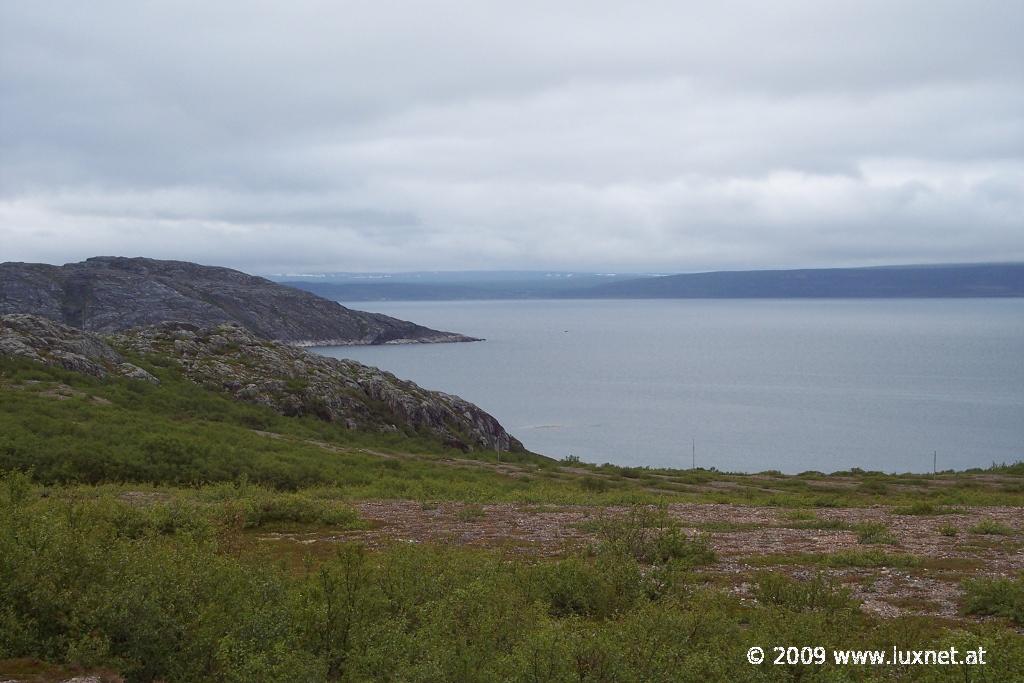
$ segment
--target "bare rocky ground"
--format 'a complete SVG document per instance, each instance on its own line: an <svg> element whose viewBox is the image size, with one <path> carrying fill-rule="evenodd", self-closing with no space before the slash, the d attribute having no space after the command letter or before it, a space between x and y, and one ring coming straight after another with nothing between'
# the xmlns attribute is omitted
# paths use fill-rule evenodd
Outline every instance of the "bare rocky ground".
<svg viewBox="0 0 1024 683"><path fill-rule="evenodd" d="M123 678L111 672L76 673L62 667L53 666L35 659L17 659L0 661L0 666L6 667L5 672L0 672L0 683L123 683Z"/></svg>
<svg viewBox="0 0 1024 683"><path fill-rule="evenodd" d="M1024 571L1024 512L1018 507L958 508L947 514L903 516L886 507L824 509L795 519L794 511L779 508L720 504L673 504L667 510L689 533L707 533L718 556L716 564L703 568L709 579L727 586L742 598L749 598L750 582L760 570L780 571L802 579L823 571L849 586L867 611L886 617L913 614L960 619L961 581L972 576L1014 576ZM579 550L596 540L588 523L625 513L627 508L514 504L423 503L411 501L376 500L354 504L370 528L333 534L323 531L260 533L259 540L268 543L300 544L312 550L340 542L359 541L372 548L395 543L431 543L500 549L519 556L542 558L560 556ZM808 567L806 554L819 555L873 550L914 557L919 564L907 567ZM848 527L867 522L883 523L896 541L889 545L862 545L855 530L794 528L833 521ZM1008 527L1012 534L977 534L970 530L986 520Z"/></svg>

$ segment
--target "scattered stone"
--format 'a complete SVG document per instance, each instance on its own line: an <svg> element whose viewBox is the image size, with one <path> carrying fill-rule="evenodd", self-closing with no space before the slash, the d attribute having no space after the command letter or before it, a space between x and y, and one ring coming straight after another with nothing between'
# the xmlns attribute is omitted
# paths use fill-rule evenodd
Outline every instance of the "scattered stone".
<svg viewBox="0 0 1024 683"><path fill-rule="evenodd" d="M803 581L822 573L851 588L863 611L885 618L914 614L964 620L960 607L963 594L961 583L966 576L1015 576L1024 570L1024 555L1021 551L1022 528L1006 543L982 552L952 548L928 518L894 515L888 507L829 509L829 516L852 523L869 519L883 521L897 531L901 545L896 552L911 554L929 564L909 569L885 567L823 567L781 563L764 567L745 563L747 558L808 553L820 554L863 549L853 532L815 529L789 529L783 512L772 507L696 503L668 505L667 511L689 534L703 533L706 525L734 524L741 530L707 532L719 560L700 571L722 577L741 599L752 599L754 577L761 571L780 572ZM264 540L308 545L357 541L373 548L396 543L435 543L497 548L525 557L551 557L576 552L597 540L585 522L629 513L627 508L568 505L540 507L514 503L480 505L478 515L461 514L467 504L452 502L426 503L396 500L368 500L354 503L362 519L370 523L368 529L279 533ZM965 526L986 519L1001 521L1020 519L1019 507L977 507L960 509L956 517ZM944 569L943 561L973 563L973 568ZM761 528L741 529L751 523Z"/></svg>

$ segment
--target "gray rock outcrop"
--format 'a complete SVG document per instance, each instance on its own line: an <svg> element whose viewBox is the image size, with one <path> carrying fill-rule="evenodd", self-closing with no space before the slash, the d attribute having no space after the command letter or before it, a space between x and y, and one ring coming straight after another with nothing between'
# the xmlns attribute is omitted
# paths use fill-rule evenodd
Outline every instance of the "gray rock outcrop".
<svg viewBox="0 0 1024 683"><path fill-rule="evenodd" d="M300 346L393 344L475 341L463 335L435 330L379 314L356 311L310 293L227 268L204 266L193 263L142 258L96 257L82 262L59 266L10 262L0 264L0 313L30 313L88 331L107 333L174 320L205 326L236 322L261 337Z"/></svg>
<svg viewBox="0 0 1024 683"><path fill-rule="evenodd" d="M262 339L234 323L205 327L174 321L105 337L76 329L39 316L12 314L0 316L0 354L21 357L98 377L113 375L158 382L147 370L127 362L123 354L159 357L177 364L186 378L214 390L225 392L236 399L265 406L287 416L309 415L344 425L347 429L427 435L461 450L523 451L523 445L508 433L495 418L473 404L453 395L430 391L381 370L352 361L324 357L293 346Z"/></svg>
<svg viewBox="0 0 1024 683"><path fill-rule="evenodd" d="M259 338L238 325L225 324L210 328L172 322L117 334L111 338L117 346L139 354L155 354L175 360L187 377L208 387L226 391L239 400L268 406L285 415L312 415L356 429L380 431L413 431L432 435L452 447L471 450L523 451L523 445L508 433L493 416L457 396L424 389L384 371L349 360L330 358Z"/></svg>
<svg viewBox="0 0 1024 683"><path fill-rule="evenodd" d="M158 383L157 379L147 371L133 364L129 363L100 336L70 327L39 316L23 314L0 315L0 355L16 356L100 378L116 375Z"/></svg>

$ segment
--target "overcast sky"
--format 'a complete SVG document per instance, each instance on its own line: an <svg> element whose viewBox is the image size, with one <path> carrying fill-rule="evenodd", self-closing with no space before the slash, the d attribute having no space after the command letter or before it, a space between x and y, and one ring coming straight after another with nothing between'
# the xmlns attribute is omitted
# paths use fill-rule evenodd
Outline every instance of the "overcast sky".
<svg viewBox="0 0 1024 683"><path fill-rule="evenodd" d="M690 270L1024 259L1024 4L1020 0L797 2L411 2L97 1L0 3L0 259L64 263L99 254L142 255L228 265L259 273L353 270L465 269Z"/></svg>

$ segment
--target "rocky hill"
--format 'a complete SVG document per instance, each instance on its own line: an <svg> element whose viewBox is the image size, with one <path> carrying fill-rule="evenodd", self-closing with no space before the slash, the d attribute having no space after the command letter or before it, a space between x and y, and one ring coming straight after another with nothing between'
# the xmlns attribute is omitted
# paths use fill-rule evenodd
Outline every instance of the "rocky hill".
<svg viewBox="0 0 1024 683"><path fill-rule="evenodd" d="M463 335L438 331L379 314L355 311L315 295L227 268L205 266L192 263L141 258L95 257L82 262L59 266L11 262L0 264L0 313L31 313L84 330L107 333L174 320L201 326L238 323L260 337L300 346L457 342L475 340Z"/></svg>
<svg viewBox="0 0 1024 683"><path fill-rule="evenodd" d="M311 415L358 430L428 434L449 446L466 450L524 451L523 446L488 413L456 396L427 390L378 369L350 361L324 357L284 344L262 339L236 324L223 324L206 328L186 323L166 323L106 337L76 329L39 316L16 314L0 316L0 355L18 356L99 377L119 375L157 383L157 379L145 370L126 361L125 353L177 366L186 377L209 388L227 393L239 400L264 405L288 416Z"/></svg>
<svg viewBox="0 0 1024 683"><path fill-rule="evenodd" d="M585 290L579 295L589 298L860 298L976 298L1024 296L1024 263L987 264L949 264L817 269L712 272L672 275L609 283Z"/></svg>

